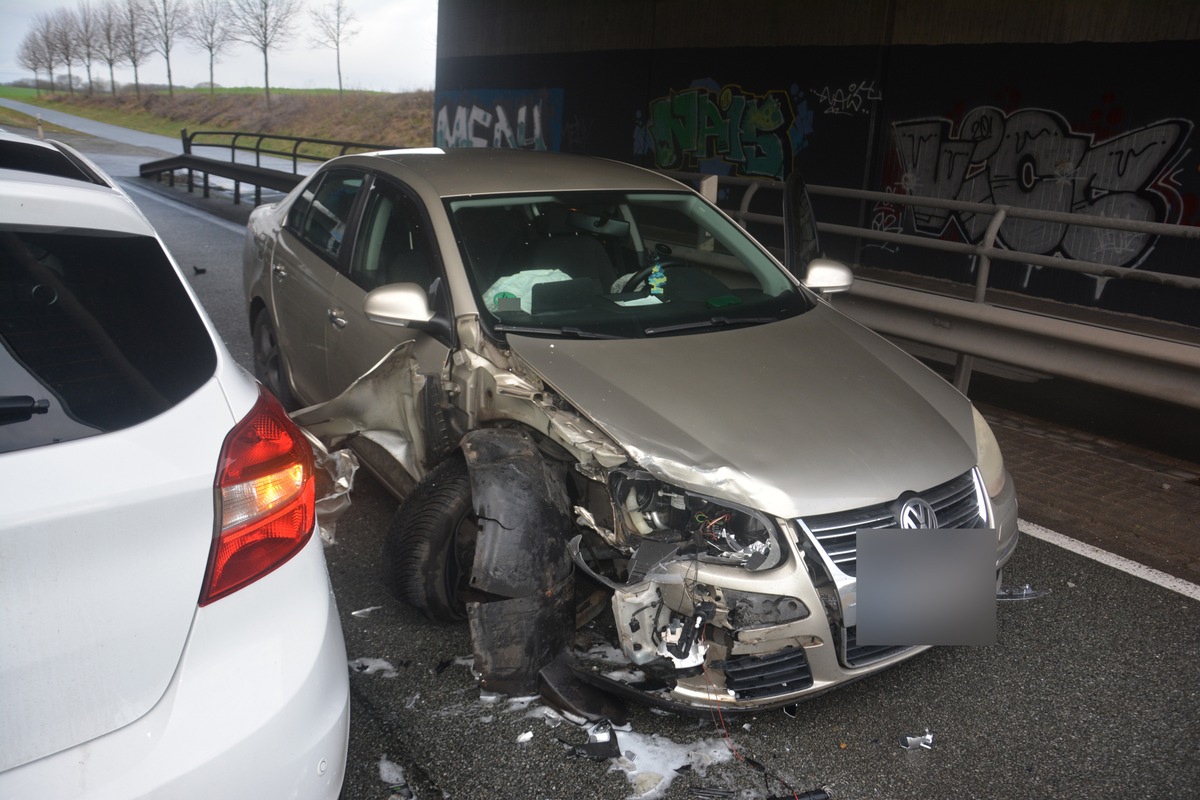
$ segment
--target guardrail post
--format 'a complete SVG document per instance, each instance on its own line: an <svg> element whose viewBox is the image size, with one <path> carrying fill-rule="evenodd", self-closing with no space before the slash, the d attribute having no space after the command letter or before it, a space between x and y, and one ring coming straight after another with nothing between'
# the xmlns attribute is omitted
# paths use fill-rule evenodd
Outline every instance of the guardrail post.
<svg viewBox="0 0 1200 800"><path fill-rule="evenodd" d="M976 257L977 263L974 302L982 304L986 302L986 292L989 279L991 258L989 254L1000 228L1007 216L1007 206L999 206L996 210L980 243ZM956 358L953 386L965 395L967 395L975 356L960 351Z"/></svg>

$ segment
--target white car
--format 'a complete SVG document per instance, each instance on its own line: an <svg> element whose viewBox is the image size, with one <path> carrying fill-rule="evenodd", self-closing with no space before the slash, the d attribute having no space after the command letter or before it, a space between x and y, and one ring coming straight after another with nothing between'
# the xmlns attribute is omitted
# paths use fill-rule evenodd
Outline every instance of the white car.
<svg viewBox="0 0 1200 800"><path fill-rule="evenodd" d="M234 363L154 230L128 197L94 165L65 146L0 133L0 486L0 798L337 798L344 778L349 722L348 674L344 641L315 520L313 452L276 400Z"/></svg>

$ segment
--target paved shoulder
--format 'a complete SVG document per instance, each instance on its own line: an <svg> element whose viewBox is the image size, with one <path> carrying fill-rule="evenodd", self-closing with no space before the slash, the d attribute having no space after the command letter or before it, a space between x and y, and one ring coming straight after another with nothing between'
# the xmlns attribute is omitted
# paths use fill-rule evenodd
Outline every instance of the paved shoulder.
<svg viewBox="0 0 1200 800"><path fill-rule="evenodd" d="M180 139L147 133L96 121L63 112L5 98L0 98L0 105L43 120L65 128L134 146L153 150L165 154L175 154L183 151Z"/></svg>

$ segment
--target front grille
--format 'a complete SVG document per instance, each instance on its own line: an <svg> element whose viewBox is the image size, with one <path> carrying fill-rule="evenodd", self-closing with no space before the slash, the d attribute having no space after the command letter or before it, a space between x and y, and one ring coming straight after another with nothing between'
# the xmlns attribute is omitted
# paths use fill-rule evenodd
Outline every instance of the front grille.
<svg viewBox="0 0 1200 800"><path fill-rule="evenodd" d="M738 700L752 700L786 694L811 687L813 682L811 671L804 650L796 647L791 647L768 655L748 655L734 656L724 661L715 662L713 666L724 671L726 686Z"/></svg>
<svg viewBox="0 0 1200 800"><path fill-rule="evenodd" d="M856 638L856 626L851 626L843 630L843 658L845 665L853 667L861 667L884 659L908 649L908 646L882 645L858 645Z"/></svg>
<svg viewBox="0 0 1200 800"><path fill-rule="evenodd" d="M856 530L898 528L899 523L893 510L894 502L854 510L804 518L798 521L803 528L810 532L827 556L842 573L851 576L856 576L857 546ZM973 470L918 495L932 506L936 514L939 528L943 529L987 527L981 491L977 490L975 474Z"/></svg>

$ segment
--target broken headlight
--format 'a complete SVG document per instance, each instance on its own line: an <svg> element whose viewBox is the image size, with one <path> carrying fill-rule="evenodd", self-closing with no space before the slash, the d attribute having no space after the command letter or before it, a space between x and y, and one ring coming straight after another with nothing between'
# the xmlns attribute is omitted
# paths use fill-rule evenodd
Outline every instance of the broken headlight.
<svg viewBox="0 0 1200 800"><path fill-rule="evenodd" d="M770 569L784 563L786 551L778 526L760 512L665 484L643 472L613 474L610 489L628 531L632 536L668 542L691 543L699 560L710 563L738 566L754 571Z"/></svg>

